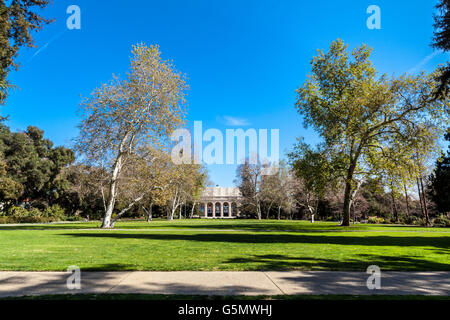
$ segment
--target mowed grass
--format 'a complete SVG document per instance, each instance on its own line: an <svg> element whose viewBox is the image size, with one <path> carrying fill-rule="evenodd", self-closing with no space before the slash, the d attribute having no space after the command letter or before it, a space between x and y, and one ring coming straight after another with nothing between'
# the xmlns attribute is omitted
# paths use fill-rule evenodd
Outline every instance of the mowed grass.
<svg viewBox="0 0 450 320"><path fill-rule="evenodd" d="M10 226L0 226L0 270L33 271L65 271L68 266L75 265L84 270L153 270L164 271L187 270L349 270L365 271L368 265L378 265L382 270L425 271L450 271L450 229L379 225L359 225L343 228L334 223L295 221L215 220L176 220L170 222L166 221L138 222L127 221L118 223L115 230L98 230L99 222L67 224Z"/></svg>

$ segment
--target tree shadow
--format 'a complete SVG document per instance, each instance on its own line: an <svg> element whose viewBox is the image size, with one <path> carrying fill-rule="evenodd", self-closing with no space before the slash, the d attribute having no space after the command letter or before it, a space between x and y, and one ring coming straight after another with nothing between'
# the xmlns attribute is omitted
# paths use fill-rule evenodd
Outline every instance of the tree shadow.
<svg viewBox="0 0 450 320"><path fill-rule="evenodd" d="M131 272L88 272L88 269L82 269L80 282L81 289L70 290L67 286L67 281L71 274L63 272L51 272L34 274L30 272L10 272L2 274L0 280L0 298L11 297L43 295L90 294L133 294L140 293L145 294L176 295L203 295L207 296L218 295L222 296L235 295L269 295L280 294L279 290L267 279L262 274L260 278L266 280L264 285L257 283L251 283L241 278L232 278L223 277L213 283L197 278L190 278L185 275L172 275L167 279L163 277L155 278L152 272L139 276L131 281L127 280L134 276Z"/></svg>
<svg viewBox="0 0 450 320"><path fill-rule="evenodd" d="M60 234L63 236L87 238L103 238L126 239L156 240L179 241L211 242L260 244L269 243L296 243L319 244L341 245L358 246L389 246L412 247L433 247L441 250L442 253L450 253L450 237L444 237L422 236L418 237L406 236L366 236L338 235L325 235L283 234L274 234L230 233L197 233L193 234L141 233L110 232L94 233L87 233L70 233Z"/></svg>
<svg viewBox="0 0 450 320"><path fill-rule="evenodd" d="M277 255L270 254L266 255L254 255L246 257L233 258L223 261L224 264L250 264L254 270L296 270L300 269L305 270L326 270L337 271L341 270L356 271L365 271L369 265L376 265L385 270L419 271L428 270L450 271L450 264L446 263L435 262L424 259L402 256L390 256L363 254L358 255L357 258L349 258L341 260L337 260L325 258L296 257L285 255Z"/></svg>

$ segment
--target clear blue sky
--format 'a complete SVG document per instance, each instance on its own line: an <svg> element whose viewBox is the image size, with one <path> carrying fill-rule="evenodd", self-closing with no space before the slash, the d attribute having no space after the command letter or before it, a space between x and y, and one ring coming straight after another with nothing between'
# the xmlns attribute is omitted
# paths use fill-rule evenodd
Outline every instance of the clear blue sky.
<svg viewBox="0 0 450 320"><path fill-rule="evenodd" d="M46 136L59 145L70 145L77 132L76 126L78 122L76 111L81 96L86 96L101 83L109 80L113 74L124 74L128 67L131 45L136 43L159 44L165 58L172 59L179 70L188 74L190 88L188 121L202 120L206 128L217 128L223 130L231 125L230 116L253 128L280 128L280 153L290 149L297 136L305 136L308 142L313 143L319 141L312 130L304 130L300 116L294 110L295 89L301 85L310 69L309 62L318 48L326 49L333 40L341 37L352 47L364 43L374 47L373 61L379 72L397 75L422 69L429 71L449 58L443 54L435 54L430 46L433 29L433 11L437 0L370 0L282 1L278 0L176 1L130 0L126 1L58 0L43 13L57 20L35 36L37 49L21 49L19 60L23 64L19 71L11 73L10 81L21 88L11 94L1 114L10 116L9 125L15 130L24 130L29 124L45 129ZM209 167L212 182L224 186L232 186L236 167L223 165ZM66 30L66 7L75 3L81 8L82 30ZM382 30L369 30L366 26L367 6L377 4L381 9Z"/></svg>

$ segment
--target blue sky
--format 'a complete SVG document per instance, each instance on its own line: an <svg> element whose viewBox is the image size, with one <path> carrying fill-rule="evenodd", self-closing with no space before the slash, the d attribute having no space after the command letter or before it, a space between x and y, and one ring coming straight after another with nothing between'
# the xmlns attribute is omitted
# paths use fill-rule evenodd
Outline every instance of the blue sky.
<svg viewBox="0 0 450 320"><path fill-rule="evenodd" d="M263 128L280 130L280 154L291 148L297 136L304 136L308 142L315 143L319 140L311 129L304 130L300 116L295 112L295 89L301 85L310 69L309 62L319 48L326 49L335 38L342 38L352 47L365 43L374 48L372 60L380 73L395 74L431 70L448 59L448 55L436 52L429 46L432 37L434 4L438 1L400 0L282 1L278 0L236 1L153 1L135 0L117 1L58 0L43 13L48 17L53 17L57 20L35 35L37 48L20 50L19 61L23 64L18 72L11 73L9 80L20 88L11 94L1 113L9 115L9 125L15 130L24 130L29 124L45 129L46 135L58 145L71 145L71 141L77 134L76 126L79 121L76 110L82 96L87 96L94 88L111 79L112 74L123 74L127 71L131 45L140 42L160 45L164 58L172 59L178 69L187 74L190 87L189 96L189 127L195 119L203 121L204 128ZM211 179L215 184L232 187L235 174L235 165L215 165L209 167ZM81 30L66 30L66 8L74 3L81 8ZM381 30L370 30L366 27L367 7L374 4L381 8Z"/></svg>

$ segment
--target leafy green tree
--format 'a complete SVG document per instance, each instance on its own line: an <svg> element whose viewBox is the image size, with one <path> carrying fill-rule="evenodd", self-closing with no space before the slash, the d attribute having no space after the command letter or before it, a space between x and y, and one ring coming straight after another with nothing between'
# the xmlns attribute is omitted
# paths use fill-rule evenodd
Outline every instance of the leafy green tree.
<svg viewBox="0 0 450 320"><path fill-rule="evenodd" d="M293 151L289 155L292 168L296 176L300 181L303 187L302 205L307 209L311 217L311 221L314 222L314 217L317 213L319 204L324 197L327 190L336 186L337 180L335 173L339 171L334 168L333 159L329 157L326 149L322 150L319 148L318 150L314 150L301 139L300 138Z"/></svg>
<svg viewBox="0 0 450 320"><path fill-rule="evenodd" d="M435 17L435 29L432 46L437 49L441 49L446 52L450 50L450 0L441 0L436 7L438 9L438 13ZM442 66L438 69L439 73L437 78L439 82L436 92L436 98L441 98L444 96L448 95L449 90L450 86L450 64L448 61L446 65Z"/></svg>
<svg viewBox="0 0 450 320"><path fill-rule="evenodd" d="M23 186L19 183L8 177L6 167L7 169L7 165L2 156L0 158L0 202L16 202L20 197L23 193Z"/></svg>
<svg viewBox="0 0 450 320"><path fill-rule="evenodd" d="M81 215L85 217L89 217L100 218L104 210L104 199L98 191L100 189L106 184L107 174L102 168L89 166L77 163L73 165L67 166L60 173L55 182L57 186L62 185L61 189L63 191L57 200L58 203L73 215Z"/></svg>
<svg viewBox="0 0 450 320"><path fill-rule="evenodd" d="M446 155L442 154L441 158L437 160L436 167L434 171L430 176L430 188L429 194L431 198L436 205L439 212L444 213L450 212L450 145ZM444 138L450 143L450 129L449 128Z"/></svg>
<svg viewBox="0 0 450 320"><path fill-rule="evenodd" d="M74 161L74 154L72 150L62 147L53 148L53 143L49 140L44 138L44 132L38 128L30 126L25 132L12 132L4 124L0 124L0 152L3 156L3 179L8 179L9 183L3 183L2 188L4 196L3 200L11 200L20 201L26 199L39 202L44 206L56 200L63 191L63 186L57 178L62 169ZM7 188L16 190L13 192Z"/></svg>
<svg viewBox="0 0 450 320"><path fill-rule="evenodd" d="M12 69L16 70L19 66L15 61L20 47L24 46L33 47L34 43L31 32L40 30L46 24L52 21L44 18L35 12L36 8L44 9L49 4L49 0L15 0L7 1L9 5L3 0L0 3L0 103L3 103L10 85L7 81L8 74Z"/></svg>
<svg viewBox="0 0 450 320"><path fill-rule="evenodd" d="M297 90L298 96L296 106L299 112L304 118L305 126L312 125L322 138L328 154L333 158L332 162L339 163L336 168L343 178L345 187L342 225L346 226L350 224L351 195L364 177L370 175L372 169L379 166L381 160L385 158L385 148L394 145L398 145L397 150L402 149L404 153L413 152L428 154L435 148L437 139L444 126L449 122L448 99L440 100L432 99L436 87L435 74L427 75L423 73L417 76L402 76L397 78L378 75L370 60L371 49L364 45L353 50L349 56L347 47L341 39L332 43L328 52L319 51L318 55L312 59L312 73L301 87Z"/></svg>

